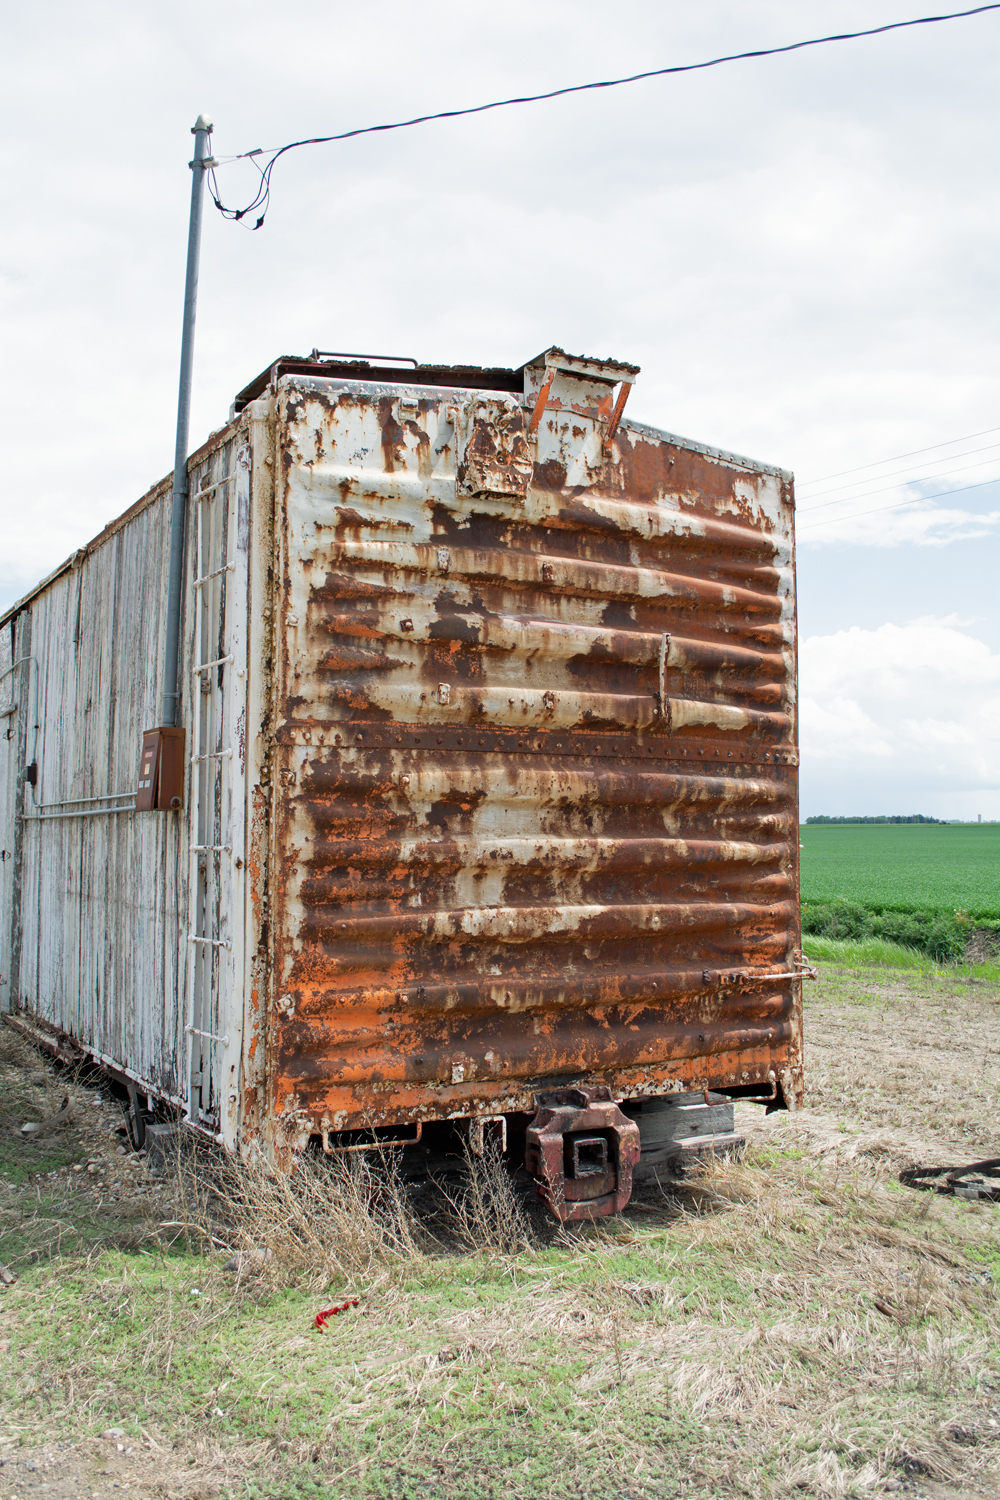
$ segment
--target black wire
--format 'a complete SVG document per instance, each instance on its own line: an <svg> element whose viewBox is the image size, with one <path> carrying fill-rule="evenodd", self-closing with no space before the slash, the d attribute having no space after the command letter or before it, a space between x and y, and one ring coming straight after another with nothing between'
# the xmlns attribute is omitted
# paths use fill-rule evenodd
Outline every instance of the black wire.
<svg viewBox="0 0 1000 1500"><path fill-rule="evenodd" d="M930 495L917 496L905 501L873 508L868 511L835 518L830 518L796 529L801 532L823 527L831 524L848 523L865 516L940 498L957 493L964 493L976 488L984 487L998 482L999 477L943 492L936 492Z"/></svg>
<svg viewBox="0 0 1000 1500"><path fill-rule="evenodd" d="M982 430L976 434L966 435L918 450L913 450L897 455L892 455L883 460L852 468L846 471L838 471L826 476L819 476L812 481L805 481L797 487L797 494L803 488L820 482L869 469L882 466L888 462L912 456L916 456L948 446L953 446L959 442L971 440L981 435L991 435L1000 430L1000 428ZM931 460L928 462L947 461L945 460Z"/></svg>
<svg viewBox="0 0 1000 1500"><path fill-rule="evenodd" d="M937 476L916 476L911 479L898 480L892 485L880 485L875 489L869 489L850 496L840 494L831 499L821 499L814 505L812 496L803 496L803 503L796 508L801 512L848 503L904 485L934 480L938 478L951 478L955 474L966 472L973 468L996 462L996 458L989 460L980 460L975 464L952 470L952 474ZM871 476L880 480L891 477L896 481L897 475ZM989 445L988 449L970 451L990 451L1000 445ZM906 474L905 468L896 474ZM828 491L819 493L823 495L832 493ZM970 455L953 455L958 458ZM851 486L839 487L845 489Z"/></svg>
<svg viewBox="0 0 1000 1500"><path fill-rule="evenodd" d="M240 221L260 206L263 210L252 228L260 229L268 208L271 172L277 160L287 152L302 146L345 140L367 134L397 130L435 121L472 115L504 107L548 100L579 92L615 87L651 78L702 70L725 63L777 55L823 44L867 37L905 28L972 16L1000 8L999 1L960 12L922 17L855 32L830 35L773 48L753 50L719 57L695 64L681 65L646 71L625 77L566 87L535 95L514 97L477 106L428 114L401 121L354 129L325 137L315 137L289 143L275 152L263 168L258 167L261 183L255 196L247 206L238 210L226 208L220 200L214 169L210 169L212 195L216 208L227 218ZM244 154L252 159L259 153Z"/></svg>

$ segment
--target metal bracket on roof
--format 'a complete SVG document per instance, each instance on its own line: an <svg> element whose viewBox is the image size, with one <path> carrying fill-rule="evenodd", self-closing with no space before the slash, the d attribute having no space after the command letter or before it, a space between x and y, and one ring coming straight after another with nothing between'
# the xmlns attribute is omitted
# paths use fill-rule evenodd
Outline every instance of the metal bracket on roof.
<svg viewBox="0 0 1000 1500"><path fill-rule="evenodd" d="M311 353L310 359L318 362L325 360L363 361L378 364L405 364L418 368L418 361L412 357L391 355L359 354L330 351L325 351L314 348Z"/></svg>
<svg viewBox="0 0 1000 1500"><path fill-rule="evenodd" d="M605 452L609 451L622 417L627 399L634 381L634 377L627 380L623 379L620 387L618 396L604 438L603 444Z"/></svg>
<svg viewBox="0 0 1000 1500"><path fill-rule="evenodd" d="M537 397L528 426L528 433L534 433L537 429L547 404L549 394L556 371L557 366L550 362L550 356L546 354L545 376Z"/></svg>
<svg viewBox="0 0 1000 1500"><path fill-rule="evenodd" d="M550 400L551 387L558 371L608 388L606 396L599 400L596 413L598 420L607 422L603 440L604 452L608 451L618 429L630 390L639 372L639 367L611 360L604 361L567 355L562 349L553 348L544 353L544 373L528 426L529 434L536 431L546 409L566 409L579 410L581 414L594 414L593 406L589 402L586 409L572 402ZM620 390L612 407L611 391L617 384Z"/></svg>

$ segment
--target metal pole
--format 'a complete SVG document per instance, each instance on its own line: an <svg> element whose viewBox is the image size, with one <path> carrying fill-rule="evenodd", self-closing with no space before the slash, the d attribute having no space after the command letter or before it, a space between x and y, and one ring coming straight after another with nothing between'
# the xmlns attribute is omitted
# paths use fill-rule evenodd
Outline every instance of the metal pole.
<svg viewBox="0 0 1000 1500"><path fill-rule="evenodd" d="M192 180L175 448L172 495L169 572L161 722L164 727L176 725L178 698L178 659L188 487L187 462L203 192L206 163L210 159L211 120L200 114L191 132L195 135L194 159L190 162Z"/></svg>

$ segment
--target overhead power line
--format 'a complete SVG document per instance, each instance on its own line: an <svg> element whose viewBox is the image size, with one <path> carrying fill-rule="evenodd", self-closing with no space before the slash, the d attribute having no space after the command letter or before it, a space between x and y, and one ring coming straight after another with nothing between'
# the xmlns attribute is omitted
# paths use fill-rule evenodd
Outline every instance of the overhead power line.
<svg viewBox="0 0 1000 1500"><path fill-rule="evenodd" d="M727 63L779 55L821 45L878 35L902 29L969 17L1000 9L1000 1L959 12L920 17L853 32L834 34L770 48L750 50L718 57L692 64L670 66L617 78L564 87L534 95L513 97L470 107L435 112L405 120L352 129L323 137L308 138L290 143L274 151L263 167L255 159L264 154L259 148L232 159L252 159L260 172L260 184L252 201L241 209L227 208L221 201L213 168L211 174L213 199L218 210L227 218L239 222L258 208L262 211L253 226L254 231L263 225L269 202L271 173L277 160L289 151L308 145L331 143L364 135L404 129L440 120L449 120L512 106L544 101L582 92L613 88L649 79L703 70Z"/></svg>
<svg viewBox="0 0 1000 1500"><path fill-rule="evenodd" d="M832 499L825 499L816 504L809 503L798 508L804 512L852 502L891 490L897 490L908 485L941 479L949 479L955 475L996 462L996 457L984 460L979 460L975 463L954 469L951 474L935 476L916 476L911 479L863 491L858 494L840 496Z"/></svg>
<svg viewBox="0 0 1000 1500"><path fill-rule="evenodd" d="M808 531L832 524L845 523L870 515L887 511L928 500L933 500L957 493L962 493L1000 481L1000 475L993 479L943 492L938 492L932 495L913 497L909 500L890 505L873 508L868 511L840 517L832 518L797 529L802 532Z"/></svg>
<svg viewBox="0 0 1000 1500"><path fill-rule="evenodd" d="M964 436L920 449L890 456L885 459L854 467L845 471L840 471L808 481L804 481L797 488L802 488L847 475L881 467L888 463L913 456L917 456L968 441L983 435L990 435L1000 431L999 427ZM887 476L872 475L871 478L879 478ZM929 460L929 462L948 461L947 460ZM966 455L949 455L957 457Z"/></svg>

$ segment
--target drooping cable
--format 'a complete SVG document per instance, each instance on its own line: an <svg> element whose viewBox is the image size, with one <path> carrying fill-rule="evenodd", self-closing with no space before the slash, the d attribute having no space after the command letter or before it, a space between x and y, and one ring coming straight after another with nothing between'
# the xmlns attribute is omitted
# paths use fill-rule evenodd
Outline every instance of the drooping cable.
<svg viewBox="0 0 1000 1500"><path fill-rule="evenodd" d="M946 447L951 447L959 443L972 440L980 436L989 435L1000 432L1000 428L984 430L923 448L889 456L885 459L854 467L845 471L839 471L804 482L804 485L813 485L850 474L881 467L885 464L913 456L917 456ZM883 476L871 476L877 478Z"/></svg>
<svg viewBox="0 0 1000 1500"><path fill-rule="evenodd" d="M750 50L721 56L697 63L660 68L618 78L565 87L530 96L517 96L471 107L435 112L405 120L357 128L323 137L315 137L292 142L273 152L264 166L258 166L259 149L233 159L252 159L260 175L258 189L251 202L241 209L228 208L222 203L213 166L210 172L212 196L218 210L228 219L241 221L258 208L262 210L253 226L254 231L262 226L269 205L271 174L280 157L299 147L345 140L364 135L404 129L438 120L448 120L512 106L544 101L582 92L612 88L653 78L704 70L727 63L779 55L821 45L878 35L902 29L972 16L1000 9L1000 0L959 12L920 17L853 32L827 35L777 47Z"/></svg>
<svg viewBox="0 0 1000 1500"><path fill-rule="evenodd" d="M799 533L838 523L846 523L870 515L940 498L957 493L963 493L971 490L1000 482L1000 476L989 480L947 491L926 495L912 497L911 499L886 506L875 507L867 511L850 515L826 519L801 528L796 528Z"/></svg>
<svg viewBox="0 0 1000 1500"><path fill-rule="evenodd" d="M810 495L805 503L797 507L800 512L808 512L836 505L848 504L912 484L943 479L947 480L956 475L978 467L986 466L997 462L996 456L952 469L950 473L939 475L924 475L900 480L895 483L864 490L857 494L839 495L831 499L824 499L814 504ZM894 476L877 476L889 478Z"/></svg>

